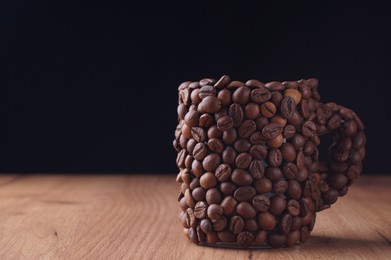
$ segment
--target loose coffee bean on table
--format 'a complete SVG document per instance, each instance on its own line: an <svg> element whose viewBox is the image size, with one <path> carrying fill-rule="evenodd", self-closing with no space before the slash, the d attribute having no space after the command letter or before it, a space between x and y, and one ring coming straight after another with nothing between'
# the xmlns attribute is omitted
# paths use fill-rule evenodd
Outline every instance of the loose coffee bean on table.
<svg viewBox="0 0 391 260"><path fill-rule="evenodd" d="M178 152L176 162L180 172L175 179L181 185L178 199L181 211L179 217L187 237L196 244L221 244L227 246L255 247L264 246L276 247L291 246L307 241L314 226L317 212L328 208L337 201L338 197L346 194L350 185L356 180L362 171L366 140L363 123L353 111L333 103L321 104L318 89L319 82L315 79L263 83L254 79L246 81L231 81L230 76L224 75L220 79L206 78L194 82L186 81L178 86L178 124L175 131L174 149ZM330 133L333 137L333 142L329 150L329 163L319 162L319 155L324 151L319 151L318 146L322 140L321 136Z"/></svg>

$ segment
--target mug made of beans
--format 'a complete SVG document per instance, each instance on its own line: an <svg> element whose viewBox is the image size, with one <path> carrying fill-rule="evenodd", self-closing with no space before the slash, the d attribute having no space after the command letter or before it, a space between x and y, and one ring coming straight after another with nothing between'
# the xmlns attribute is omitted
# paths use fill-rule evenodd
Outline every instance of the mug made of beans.
<svg viewBox="0 0 391 260"><path fill-rule="evenodd" d="M231 247L274 247L291 246L306 241L314 227L317 212L328 208L347 192L348 188L361 173L366 141L363 123L352 110L333 103L321 103L318 91L318 79L279 82L275 81L264 84L256 79L245 82L231 81L229 76L224 75L218 81L208 78L193 82L187 81L179 85L178 124L173 145L178 153L176 162L180 170L176 179L180 186L180 192L178 198L181 210L179 217L186 236L195 243L201 245L217 245ZM333 135L333 143L329 150L329 162L318 162L319 152L317 147L320 143L319 136L329 133Z"/></svg>

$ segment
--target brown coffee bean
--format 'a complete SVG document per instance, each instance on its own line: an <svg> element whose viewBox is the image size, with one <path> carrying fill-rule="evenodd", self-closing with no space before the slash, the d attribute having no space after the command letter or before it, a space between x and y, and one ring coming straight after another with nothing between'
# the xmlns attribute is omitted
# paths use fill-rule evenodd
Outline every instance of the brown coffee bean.
<svg viewBox="0 0 391 260"><path fill-rule="evenodd" d="M238 130L238 134L240 138L247 138L249 137L255 132L256 128L255 122L251 120L246 120L239 126Z"/></svg>
<svg viewBox="0 0 391 260"><path fill-rule="evenodd" d="M231 104L231 100L232 100L231 96L231 92L227 89L221 89L223 90L219 91L217 98L220 99L221 103L223 106L227 106Z"/></svg>
<svg viewBox="0 0 391 260"><path fill-rule="evenodd" d="M201 229L204 233L209 234L213 232L213 228L212 224L210 220L206 218L202 219L200 223L200 227Z"/></svg>
<svg viewBox="0 0 391 260"><path fill-rule="evenodd" d="M279 107L284 97L283 96L280 92L276 91L274 91L273 93L272 91L271 98L271 102L272 102L278 107Z"/></svg>
<svg viewBox="0 0 391 260"><path fill-rule="evenodd" d="M268 101L262 104L260 110L263 116L267 118L270 118L274 116L276 112L276 107L274 103Z"/></svg>
<svg viewBox="0 0 391 260"><path fill-rule="evenodd" d="M255 180L253 185L257 192L260 193L267 193L271 191L272 189L272 182L268 179L266 178L263 178Z"/></svg>
<svg viewBox="0 0 391 260"><path fill-rule="evenodd" d="M222 133L224 133L218 129L217 126L218 125L213 125L211 126L210 126L207 132L207 136L209 139L216 138L220 139L222 137Z"/></svg>
<svg viewBox="0 0 391 260"><path fill-rule="evenodd" d="M335 189L331 189L322 195L323 201L324 203L329 205L335 203L337 200L339 195L338 191L334 190Z"/></svg>
<svg viewBox="0 0 391 260"><path fill-rule="evenodd" d="M268 157L268 161L270 165L271 166L276 167L281 165L282 161L282 154L281 150L277 149L271 149L269 152Z"/></svg>
<svg viewBox="0 0 391 260"><path fill-rule="evenodd" d="M245 247L251 246L255 238L253 234L251 232L245 231L243 232L241 232L237 237L237 243L241 246L247 248Z"/></svg>
<svg viewBox="0 0 391 260"><path fill-rule="evenodd" d="M286 234L287 236L291 230L293 220L291 215L287 214L284 214L281 219L279 223L279 229L282 234Z"/></svg>
<svg viewBox="0 0 391 260"><path fill-rule="evenodd" d="M301 125L303 120L300 114L298 113L300 112L295 111L292 116L292 117L287 120L289 124L294 125L292 126L297 126L297 127Z"/></svg>
<svg viewBox="0 0 391 260"><path fill-rule="evenodd" d="M282 171L286 179L294 179L296 178L298 173L298 169L296 165L294 163L290 162L287 162L283 164Z"/></svg>
<svg viewBox="0 0 391 260"><path fill-rule="evenodd" d="M191 170L193 174L197 177L200 177L204 172L204 168L203 170L202 163L200 161L196 160L194 160L192 164Z"/></svg>
<svg viewBox="0 0 391 260"><path fill-rule="evenodd" d="M194 212L192 208L188 208L186 211L186 218L185 216L186 225L189 227L195 227L197 223L197 221L194 215Z"/></svg>
<svg viewBox="0 0 391 260"><path fill-rule="evenodd" d="M238 201L240 202L245 201L251 200L255 195L256 194L256 190L253 187L249 186L241 186L243 187L239 187L234 193L234 198Z"/></svg>
<svg viewBox="0 0 391 260"><path fill-rule="evenodd" d="M193 150L197 143L198 142L194 140L196 139L191 138L191 140L190 138L186 145L186 149L191 155L193 152Z"/></svg>
<svg viewBox="0 0 391 260"><path fill-rule="evenodd" d="M199 96L202 100L203 99L208 96L216 96L216 90L213 86L207 85L203 85L205 86L202 86L199 92Z"/></svg>
<svg viewBox="0 0 391 260"><path fill-rule="evenodd" d="M282 176L282 172L280 168L278 167L267 167L265 172L265 176L269 179L273 181L275 181L279 180Z"/></svg>
<svg viewBox="0 0 391 260"><path fill-rule="evenodd" d="M293 216L298 216L300 213L300 205L298 201L292 199L288 201L287 206L287 211Z"/></svg>
<svg viewBox="0 0 391 260"><path fill-rule="evenodd" d="M214 113L214 118L216 122L221 118L228 115L228 109L226 107L222 107L224 108L221 108L218 112Z"/></svg>
<svg viewBox="0 0 391 260"><path fill-rule="evenodd" d="M205 200L205 196L206 192L203 188L199 187L195 188L194 189L192 192L192 196L195 200L196 201L200 201Z"/></svg>
<svg viewBox="0 0 391 260"><path fill-rule="evenodd" d="M208 217L212 220L216 220L220 219L223 215L223 209L220 205L214 204L211 205L210 204L207 210L207 213Z"/></svg>
<svg viewBox="0 0 391 260"><path fill-rule="evenodd" d="M296 180L289 180L288 185L288 194L291 198L296 199L296 200L300 198L302 194L302 189L300 183Z"/></svg>
<svg viewBox="0 0 391 260"><path fill-rule="evenodd" d="M233 165L235 162L235 161L237 154L235 150L231 147L229 146L223 151L222 156L222 158L223 162L229 164L229 165Z"/></svg>
<svg viewBox="0 0 391 260"><path fill-rule="evenodd" d="M273 188L273 192L277 194L278 195L283 195L288 188L288 182L284 180L278 180L278 181L274 183Z"/></svg>
<svg viewBox="0 0 391 260"><path fill-rule="evenodd" d="M262 134L263 133L257 132L253 133L250 137L250 140L251 144L256 145L261 144L259 145L264 145L266 141L266 140Z"/></svg>
<svg viewBox="0 0 391 260"><path fill-rule="evenodd" d="M183 147L183 149L186 148L188 139L186 138L182 135L181 135L179 139L179 143L182 149Z"/></svg>
<svg viewBox="0 0 391 260"><path fill-rule="evenodd" d="M279 196L275 196L271 198L271 202L269 210L272 214L277 215L279 215L285 210L286 206L286 201L283 197Z"/></svg>
<svg viewBox="0 0 391 260"><path fill-rule="evenodd" d="M222 206L223 210L224 215L232 215L234 212L238 203L232 196L226 196L221 203L221 208Z"/></svg>
<svg viewBox="0 0 391 260"><path fill-rule="evenodd" d="M182 149L177 155L177 157L176 162L178 167L180 168L184 168L185 166L185 159L187 155L187 151L184 149Z"/></svg>
<svg viewBox="0 0 391 260"><path fill-rule="evenodd" d="M263 177L265 170L264 166L261 160L252 160L252 162L250 164L249 169L250 173L254 179L259 179Z"/></svg>
<svg viewBox="0 0 391 260"><path fill-rule="evenodd" d="M295 160L296 156L296 152L294 146L290 143L285 143L281 146L282 158L286 161L291 162Z"/></svg>
<svg viewBox="0 0 391 260"><path fill-rule="evenodd" d="M246 202L240 202L237 206L236 211L239 215L246 219L250 219L255 217L256 216L256 212L255 210L250 203Z"/></svg>
<svg viewBox="0 0 391 260"><path fill-rule="evenodd" d="M299 202L300 206L300 215L301 217L305 217L308 214L309 210L309 206L308 206L309 204L305 198L301 198Z"/></svg>
<svg viewBox="0 0 391 260"><path fill-rule="evenodd" d="M220 217L220 218L216 220L212 220L213 227L214 231L221 231L226 227L228 223L227 219L224 216Z"/></svg>
<svg viewBox="0 0 391 260"><path fill-rule="evenodd" d="M215 88L220 89L226 86L227 86L230 81L230 77L228 75L224 75L215 83L214 87L215 85Z"/></svg>
<svg viewBox="0 0 391 260"><path fill-rule="evenodd" d="M288 96L284 98L281 103L281 113L284 117L288 119L292 118L292 117L296 111L296 104L294 99Z"/></svg>
<svg viewBox="0 0 391 260"><path fill-rule="evenodd" d="M191 135L196 141L200 143L204 142L206 138L206 134L205 130L201 127L192 127L191 131Z"/></svg>
<svg viewBox="0 0 391 260"><path fill-rule="evenodd" d="M257 89L252 90L250 96L252 101L259 103L263 103L267 101L271 98L271 92L266 88L260 85Z"/></svg>
<svg viewBox="0 0 391 260"><path fill-rule="evenodd" d="M207 238L207 236L202 230L200 227L201 226L197 226L196 231L197 233L197 237L200 242L206 242Z"/></svg>
<svg viewBox="0 0 391 260"><path fill-rule="evenodd" d="M191 197L191 193L190 189L186 189L185 193L184 194L186 204L191 208L195 208L194 207L196 203L192 196Z"/></svg>
<svg viewBox="0 0 391 260"><path fill-rule="evenodd" d="M282 85L281 82L276 81L272 81L272 82L267 83L266 82L265 87L272 91L280 91L285 89L285 86Z"/></svg>
<svg viewBox="0 0 391 260"><path fill-rule="evenodd" d="M201 102L201 98L199 96L200 89L195 89L191 92L190 97L192 104L196 104L197 105Z"/></svg>
<svg viewBox="0 0 391 260"><path fill-rule="evenodd" d="M276 123L271 123L267 125L262 129L262 133L265 138L270 139L276 138L278 136L282 133L282 129L281 125L280 125Z"/></svg>
<svg viewBox="0 0 391 260"><path fill-rule="evenodd" d="M250 154L246 153L240 153L236 158L235 162L237 167L241 169L246 169L250 164L252 159Z"/></svg>
<svg viewBox="0 0 391 260"><path fill-rule="evenodd" d="M216 138L211 138L213 139L209 139L208 144L209 149L213 152L218 153L222 153L224 149L224 145L222 141L221 140Z"/></svg>
<svg viewBox="0 0 391 260"><path fill-rule="evenodd" d="M245 87L240 87L236 89L232 95L232 101L239 104L244 105L248 102L250 98L250 94L251 90L250 88L243 86Z"/></svg>
<svg viewBox="0 0 391 260"><path fill-rule="evenodd" d="M219 231L221 232L217 232L218 239L222 242L228 243L232 243L236 242L236 238L237 239L235 235L229 231Z"/></svg>
<svg viewBox="0 0 391 260"><path fill-rule="evenodd" d="M206 196L206 201L209 205L213 204L217 204L221 203L222 199L222 195L219 189L217 188L212 188L208 190L207 189Z"/></svg>
<svg viewBox="0 0 391 260"><path fill-rule="evenodd" d="M207 205L204 201L200 201L196 203L194 209L194 216L198 219L202 219L206 217Z"/></svg>
<svg viewBox="0 0 391 260"><path fill-rule="evenodd" d="M236 235L240 233L244 230L245 224L243 218L239 216L233 216L230 221L229 225L229 229L232 233Z"/></svg>
<svg viewBox="0 0 391 260"><path fill-rule="evenodd" d="M181 90L188 88L189 86L192 82L190 81L186 81L182 83L178 86L178 91Z"/></svg>
<svg viewBox="0 0 391 260"><path fill-rule="evenodd" d="M222 138L225 144L230 145L234 143L236 141L237 137L237 130L234 128L229 129L231 130L225 131L223 133Z"/></svg>
<svg viewBox="0 0 391 260"><path fill-rule="evenodd" d="M186 124L191 127L193 127L197 125L198 125L199 120L199 116L200 116L198 112L194 110L192 111L190 111L186 114L184 119Z"/></svg>
<svg viewBox="0 0 391 260"><path fill-rule="evenodd" d="M291 89L286 89L284 95L286 97L290 97L295 101L296 105L300 103L302 98L301 92L296 89L289 88Z"/></svg>
<svg viewBox="0 0 391 260"><path fill-rule="evenodd" d="M274 229L277 223L275 216L271 214L272 213L265 211L267 212L261 212L258 216L258 220L257 218L258 225L261 229L269 231Z"/></svg>
<svg viewBox="0 0 391 260"><path fill-rule="evenodd" d="M216 97L212 96L206 96L201 102L198 106L198 112L203 113L214 113L220 110L222 105L220 100Z"/></svg>
<svg viewBox="0 0 391 260"><path fill-rule="evenodd" d="M281 134L276 137L272 139L267 140L267 145L271 148L279 148L283 143L283 138L282 134Z"/></svg>
<svg viewBox="0 0 391 260"><path fill-rule="evenodd" d="M252 204L257 211L259 211L263 212L268 210L270 206L270 201L267 195L256 195L252 200Z"/></svg>
<svg viewBox="0 0 391 260"><path fill-rule="evenodd" d="M211 85L213 85L216 81L215 79L211 78L205 78L199 81L200 86Z"/></svg>
<svg viewBox="0 0 391 260"><path fill-rule="evenodd" d="M286 125L287 121L288 120L279 115L277 115L273 117L270 122L273 123L275 123L281 126L282 127L284 127Z"/></svg>
<svg viewBox="0 0 391 260"><path fill-rule="evenodd" d="M199 119L199 126L207 128L211 126L214 122L214 121L213 117L209 114L202 114Z"/></svg>
<svg viewBox="0 0 391 260"><path fill-rule="evenodd" d="M303 227L302 227L300 231L301 233L301 237L300 241L304 243L305 242L309 239L310 233L309 229L307 229L309 228L305 226Z"/></svg>
<svg viewBox="0 0 391 260"><path fill-rule="evenodd" d="M237 187L236 185L229 181L230 182L224 182L220 184L220 188L221 192L225 195L233 195L233 194Z"/></svg>
<svg viewBox="0 0 391 260"><path fill-rule="evenodd" d="M203 174L200 179L200 186L205 189L209 189L215 187L217 183L217 180L215 176L212 172L207 172Z"/></svg>
<svg viewBox="0 0 391 260"><path fill-rule="evenodd" d="M251 143L246 139L239 139L234 143L234 147L236 151L240 153L249 151L250 147L251 147Z"/></svg>
<svg viewBox="0 0 391 260"><path fill-rule="evenodd" d="M203 168L207 171L211 172L215 172L215 171L217 167L221 162L220 156L218 154L214 153L207 155L204 159L202 163Z"/></svg>
<svg viewBox="0 0 391 260"><path fill-rule="evenodd" d="M265 243L267 238L267 232L264 230L260 230L257 234L253 243L255 244L253 245L261 245Z"/></svg>
<svg viewBox="0 0 391 260"><path fill-rule="evenodd" d="M344 124L344 135L347 136L354 136L356 134L357 130L357 126L355 122L353 121L349 121Z"/></svg>
<svg viewBox="0 0 391 260"><path fill-rule="evenodd" d="M331 187L338 190L339 189L343 188L347 183L348 182L348 178L343 174L341 174L337 173L339 174L334 174L330 176L328 182Z"/></svg>
<svg viewBox="0 0 391 260"><path fill-rule="evenodd" d="M251 184L253 180L253 179L249 172L246 171L241 169L237 169L233 170L231 177L232 182L240 186L247 186Z"/></svg>
<svg viewBox="0 0 391 260"><path fill-rule="evenodd" d="M300 241L300 231L296 230L291 232L287 235L287 245L289 246L293 246L299 243Z"/></svg>
<svg viewBox="0 0 391 260"><path fill-rule="evenodd" d="M274 233L270 233L268 236L269 245L273 247L283 247L287 242L287 237L286 235L282 235L276 232L272 232Z"/></svg>
<svg viewBox="0 0 391 260"><path fill-rule="evenodd" d="M269 119L263 116L259 116L255 119L256 127L257 129L261 131L269 122Z"/></svg>
<svg viewBox="0 0 391 260"><path fill-rule="evenodd" d="M196 229L192 227L188 229L188 236L189 238L193 243L198 244L199 242L196 231Z"/></svg>
<svg viewBox="0 0 391 260"><path fill-rule="evenodd" d="M292 137L291 142L295 148L297 150L298 150L304 146L306 142L306 137L305 139L302 135L298 134L296 134Z"/></svg>
<svg viewBox="0 0 391 260"><path fill-rule="evenodd" d="M235 103L229 107L228 114L233 120L234 124L233 123L234 127L238 127L242 122L244 117L244 113L242 108L239 104Z"/></svg>
<svg viewBox="0 0 391 260"><path fill-rule="evenodd" d="M305 122L304 122L301 128L301 132L304 136L309 137L311 137L315 135L317 130L316 124L311 121L307 121Z"/></svg>
<svg viewBox="0 0 391 260"><path fill-rule="evenodd" d="M302 100L298 106L298 109L302 117L305 118L309 117L310 113L308 105L308 102L306 100Z"/></svg>
<svg viewBox="0 0 391 260"><path fill-rule="evenodd" d="M221 164L216 168L215 173L215 175L219 182L223 182L228 180L229 179L230 179L232 171L230 166L227 164Z"/></svg>
<svg viewBox="0 0 391 260"><path fill-rule="evenodd" d="M185 124L184 123L181 129L181 132L183 136L187 139L190 139L192 136L191 132L192 128L189 126Z"/></svg>
<svg viewBox="0 0 391 260"><path fill-rule="evenodd" d="M251 79L249 80L244 84L247 86L253 88L261 88L265 86L265 84L255 79Z"/></svg>
<svg viewBox="0 0 391 260"><path fill-rule="evenodd" d="M221 131L229 131L233 126L233 119L229 116L222 116L217 122L217 128Z"/></svg>
<svg viewBox="0 0 391 260"><path fill-rule="evenodd" d="M248 119L254 120L255 119L259 116L260 112L260 108L258 104L254 103L248 103L245 107L244 114L245 112L245 117Z"/></svg>
<svg viewBox="0 0 391 260"><path fill-rule="evenodd" d="M291 226L292 231L299 230L302 225L302 218L298 217L293 217L292 228Z"/></svg>
<svg viewBox="0 0 391 260"><path fill-rule="evenodd" d="M293 137L296 133L296 129L295 126L291 125L286 125L288 126L285 126L282 132L284 138L289 139Z"/></svg>

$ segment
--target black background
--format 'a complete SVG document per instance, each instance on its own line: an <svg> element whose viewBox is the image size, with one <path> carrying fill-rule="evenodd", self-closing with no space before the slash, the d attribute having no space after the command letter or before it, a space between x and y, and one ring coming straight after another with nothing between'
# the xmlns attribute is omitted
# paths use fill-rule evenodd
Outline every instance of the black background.
<svg viewBox="0 0 391 260"><path fill-rule="evenodd" d="M263 4L231 4L226 2L222 5L199 4L191 6L162 4L107 3L71 3L67 1L10 1L0 2L1 57L0 84L1 89L0 172L176 172L175 153L172 144L176 122L177 88L180 82L229 74L233 79L244 80L256 78L262 81L287 80L316 77L320 80L319 89L323 102L333 101L353 109L365 121L368 140L364 173L391 173L388 150L390 146L390 72L390 7L387 1L368 4L299 3L295 1Z"/></svg>

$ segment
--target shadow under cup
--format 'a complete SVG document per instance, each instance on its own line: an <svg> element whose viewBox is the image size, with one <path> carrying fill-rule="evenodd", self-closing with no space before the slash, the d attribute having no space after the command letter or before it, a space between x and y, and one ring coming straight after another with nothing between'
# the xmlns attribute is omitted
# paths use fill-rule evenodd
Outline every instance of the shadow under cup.
<svg viewBox="0 0 391 260"><path fill-rule="evenodd" d="M248 80L247 82L233 81L225 74L218 81L208 78L193 82L187 81L179 85L178 124L173 145L178 153L176 160L179 170L176 180L180 185L180 192L178 198L181 210L179 218L184 228L185 235L196 244L229 247L254 247L258 248L291 246L308 240L315 223L316 212L329 208L341 196L345 195L349 187L362 171L362 161L365 156L365 142L364 125L355 113L349 109L334 103L321 103L318 91L318 80L314 79L281 82L273 81L265 84L257 80ZM333 138L327 162L320 162L318 146L322 135L331 134Z"/></svg>

